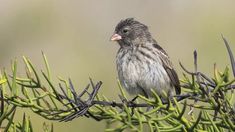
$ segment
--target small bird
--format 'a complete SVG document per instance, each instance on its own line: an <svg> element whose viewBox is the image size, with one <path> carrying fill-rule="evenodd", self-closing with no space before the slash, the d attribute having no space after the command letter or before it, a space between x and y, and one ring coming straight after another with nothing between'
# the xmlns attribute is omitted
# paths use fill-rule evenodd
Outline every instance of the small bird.
<svg viewBox="0 0 235 132"><path fill-rule="evenodd" d="M137 94L143 95L149 98L153 97L152 89L162 98L168 98L164 95L163 90L170 98L174 93L174 87L177 95L181 92L179 79L167 54L158 44L152 37L149 31L147 26L139 22L132 18L128 18L120 21L117 25L115 29L114 33L111 38L112 41L116 41L120 47L117 53L116 58L116 62L118 75L121 86L125 88L131 95L139 95Z"/></svg>

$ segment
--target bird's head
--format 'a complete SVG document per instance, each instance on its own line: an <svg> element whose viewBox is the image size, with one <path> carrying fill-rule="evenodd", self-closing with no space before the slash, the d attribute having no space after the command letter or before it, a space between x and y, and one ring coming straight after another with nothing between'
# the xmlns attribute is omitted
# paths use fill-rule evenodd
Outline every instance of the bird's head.
<svg viewBox="0 0 235 132"><path fill-rule="evenodd" d="M145 25L137 21L132 18L128 18L124 20L121 20L117 25L115 29L114 33L111 38L112 41L117 41L121 47L130 47L141 44L145 44L147 42L152 40L152 38L148 30L148 27Z"/></svg>

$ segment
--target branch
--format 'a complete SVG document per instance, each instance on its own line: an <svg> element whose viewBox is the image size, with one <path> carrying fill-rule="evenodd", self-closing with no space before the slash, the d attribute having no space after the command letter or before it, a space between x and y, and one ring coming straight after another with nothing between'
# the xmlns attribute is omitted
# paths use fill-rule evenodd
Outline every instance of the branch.
<svg viewBox="0 0 235 132"><path fill-rule="evenodd" d="M29 108L35 113L49 120L66 121L70 121L76 118L83 116L94 119L98 121L103 120L107 120L108 124L117 123L122 125L112 128L107 128L107 131L122 131L128 128L135 131L140 131L143 129L143 125L147 126L153 131L191 131L204 129L210 131L222 130L235 131L235 120L233 104L232 105L234 95L233 90L235 87L234 83L235 81L234 77L230 80L229 75L229 69L225 68L224 72L220 72L215 65L214 70L214 76L210 77L201 72L198 66L198 55L195 50L193 56L194 70L190 71L183 66L180 61L180 65L184 72L184 77L182 80L181 86L183 93L167 100L162 99L152 90L154 97L150 99L140 95L136 98L129 100L126 96L121 86L119 86L121 95L119 95L120 101L111 101L104 96L99 96L98 93L102 85L102 81L94 82L91 78L89 83L81 92L77 92L77 88L73 85L71 79L66 80L59 78L60 82L55 85L51 79L51 74L49 65L45 55L43 54L44 62L46 66L46 72L42 71L40 74L28 58L24 57L24 61L26 68L26 77L18 77L16 73L17 66L15 61L12 70L12 74L9 78L7 71L4 71L4 75L0 80L0 84L1 88L1 111L3 113L6 105L11 105L15 108L20 107ZM234 68L235 69L234 59L228 43L224 37L223 38L229 54L234 75L235 75ZM193 113L195 110L200 111L199 114Z"/></svg>

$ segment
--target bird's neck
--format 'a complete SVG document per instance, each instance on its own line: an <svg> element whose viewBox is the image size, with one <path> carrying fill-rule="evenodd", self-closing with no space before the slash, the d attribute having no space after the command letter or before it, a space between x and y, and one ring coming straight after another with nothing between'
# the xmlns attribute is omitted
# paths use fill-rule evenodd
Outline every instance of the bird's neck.
<svg viewBox="0 0 235 132"><path fill-rule="evenodd" d="M133 45L137 46L150 44L154 43L154 40L152 38L146 37L140 37L142 38L138 37L132 41Z"/></svg>
<svg viewBox="0 0 235 132"><path fill-rule="evenodd" d="M148 32L144 32L146 33L142 33L138 35L136 35L136 36L132 41L133 44L136 45L143 45L149 43L153 43L154 40L153 39L150 33Z"/></svg>
<svg viewBox="0 0 235 132"><path fill-rule="evenodd" d="M129 49L133 49L134 47L138 47L142 45L146 45L155 43L155 41L151 36L150 34L143 34L145 35L141 34L143 35L138 36L135 38L130 40L126 39L124 40L126 41L119 41L119 44L121 48Z"/></svg>

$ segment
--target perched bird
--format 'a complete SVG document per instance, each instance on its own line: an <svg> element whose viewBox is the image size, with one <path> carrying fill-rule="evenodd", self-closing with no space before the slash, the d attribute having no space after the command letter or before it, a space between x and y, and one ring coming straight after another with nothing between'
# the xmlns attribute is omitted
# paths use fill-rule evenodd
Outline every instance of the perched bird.
<svg viewBox="0 0 235 132"><path fill-rule="evenodd" d="M120 47L117 53L116 57L116 61L118 76L121 84L130 94L135 95L141 94L149 98L153 96L151 90L152 88L161 98L165 98L163 92L167 93L167 96L173 96L175 87L175 94L180 94L181 91L178 77L167 54L158 44L152 37L149 31L147 26L137 21L132 18L128 18L124 20L121 20L117 25L114 33L111 38L112 41L117 41Z"/></svg>

